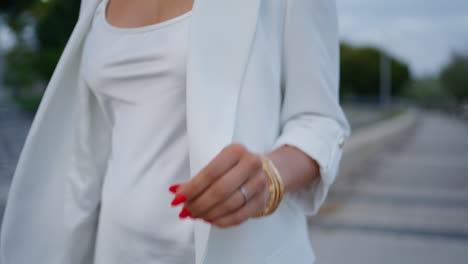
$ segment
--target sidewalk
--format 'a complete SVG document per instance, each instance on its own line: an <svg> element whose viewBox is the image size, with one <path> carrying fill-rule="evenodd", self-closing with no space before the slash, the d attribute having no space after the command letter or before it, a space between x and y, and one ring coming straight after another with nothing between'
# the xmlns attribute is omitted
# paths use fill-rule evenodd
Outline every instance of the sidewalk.
<svg viewBox="0 0 468 264"><path fill-rule="evenodd" d="M311 225L311 239L317 255L317 264L352 263L366 264L405 263L468 263L468 124L435 113L424 113L412 135L375 157L369 162L369 166L351 175L340 175L330 192L326 206L319 216L312 218Z"/></svg>
<svg viewBox="0 0 468 264"><path fill-rule="evenodd" d="M2 217L10 183L18 158L31 124L32 118L25 113L16 105L8 100L8 96L3 91L0 86L0 217Z"/></svg>

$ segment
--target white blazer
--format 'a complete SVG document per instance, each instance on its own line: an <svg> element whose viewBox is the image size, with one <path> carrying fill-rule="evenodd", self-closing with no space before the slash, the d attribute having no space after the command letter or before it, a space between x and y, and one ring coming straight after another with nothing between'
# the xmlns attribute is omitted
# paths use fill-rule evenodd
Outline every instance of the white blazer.
<svg viewBox="0 0 468 264"><path fill-rule="evenodd" d="M225 146L233 142L243 143L252 151L266 153L283 144L295 146L317 161L320 167L321 177L300 191L287 194L275 213L267 217L251 219L235 227L218 228L202 221L195 221L196 264L282 264L286 263L303 264L313 263L315 256L309 240L306 217L315 214L325 199L329 187L337 174L343 144L351 131L338 101L339 73L339 51L336 9L334 0L195 0L191 21L187 70L187 122L191 178L195 175ZM50 80L23 147L11 186L3 219L0 248L0 263L5 264L75 264L92 263L92 245L95 228L88 221L77 219L82 237L76 243L72 259L64 260L67 236L72 230L65 228L64 221L65 180L73 140L74 122L72 113L77 104L78 74L84 39L90 27L96 7L101 0L82 0L79 18ZM89 203L99 204L99 199Z"/></svg>

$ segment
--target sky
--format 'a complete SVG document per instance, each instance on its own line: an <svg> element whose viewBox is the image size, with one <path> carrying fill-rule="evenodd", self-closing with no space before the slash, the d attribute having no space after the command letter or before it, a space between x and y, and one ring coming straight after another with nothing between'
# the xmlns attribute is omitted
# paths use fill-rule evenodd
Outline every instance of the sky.
<svg viewBox="0 0 468 264"><path fill-rule="evenodd" d="M405 62L409 64L412 74L417 77L426 75L437 74L443 66L447 64L454 52L462 52L468 54L468 0L336 0L338 10L341 40L354 45L371 45L380 47ZM0 28L0 46L6 47L12 44L11 39L7 31Z"/></svg>
<svg viewBox="0 0 468 264"><path fill-rule="evenodd" d="M405 62L409 64L412 74L417 77L439 73L441 68L447 64L454 52L460 52L468 54L468 0L337 0L340 29L340 36L342 40L355 45L371 45L380 47Z"/></svg>

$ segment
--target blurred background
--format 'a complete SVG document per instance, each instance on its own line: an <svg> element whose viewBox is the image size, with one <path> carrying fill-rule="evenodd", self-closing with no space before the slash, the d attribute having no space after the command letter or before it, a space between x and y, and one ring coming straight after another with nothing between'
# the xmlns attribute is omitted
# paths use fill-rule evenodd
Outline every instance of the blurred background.
<svg viewBox="0 0 468 264"><path fill-rule="evenodd" d="M329 193L326 203L318 215L310 218L311 240L320 263L468 263L468 0L393 0L337 0L341 42L341 102L351 123L353 136L345 143L344 153L339 175ZM0 5L0 214L2 215L14 169L30 125L48 82L78 17L80 0L1 0Z"/></svg>

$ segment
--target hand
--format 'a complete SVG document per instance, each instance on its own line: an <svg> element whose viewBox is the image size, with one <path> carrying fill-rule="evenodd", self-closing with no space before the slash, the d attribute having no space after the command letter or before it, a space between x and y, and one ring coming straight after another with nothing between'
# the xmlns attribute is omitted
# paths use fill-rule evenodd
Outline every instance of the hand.
<svg viewBox="0 0 468 264"><path fill-rule="evenodd" d="M245 221L251 217L259 214L266 205L268 193L268 180L262 169L262 162L259 156L255 153L248 150L244 145L237 143L233 143L223 148L221 152L207 165L196 175L187 182L179 185L174 185L170 188L175 192L176 196L173 202L173 206L183 202L184 207L180 213L180 217L202 218L219 227L228 227L238 225ZM243 185L248 194L248 200L245 204L245 199L239 188Z"/></svg>

